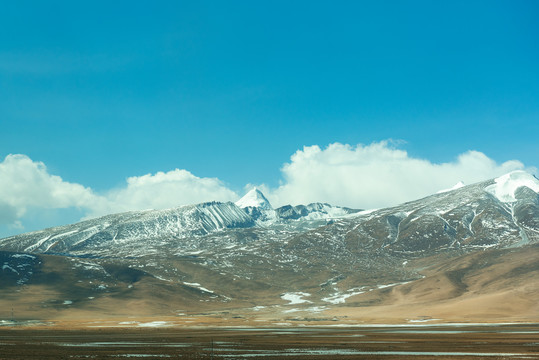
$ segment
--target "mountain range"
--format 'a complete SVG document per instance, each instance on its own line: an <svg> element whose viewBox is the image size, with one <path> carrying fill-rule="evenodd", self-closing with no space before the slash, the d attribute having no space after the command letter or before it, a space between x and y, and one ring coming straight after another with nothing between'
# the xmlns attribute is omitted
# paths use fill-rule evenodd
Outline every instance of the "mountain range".
<svg viewBox="0 0 539 360"><path fill-rule="evenodd" d="M463 185L390 208L371 210L359 210L319 203L274 208L256 187L236 202L211 202L161 210L137 211L110 215L77 223L0 239L0 308L11 309L27 319L158 317L181 319L186 316L210 317L224 321L310 322L331 323L426 321L539 321L539 307L535 301L539 291L539 180L527 172L516 171L494 179L467 186ZM0 319L10 317L0 312Z"/></svg>

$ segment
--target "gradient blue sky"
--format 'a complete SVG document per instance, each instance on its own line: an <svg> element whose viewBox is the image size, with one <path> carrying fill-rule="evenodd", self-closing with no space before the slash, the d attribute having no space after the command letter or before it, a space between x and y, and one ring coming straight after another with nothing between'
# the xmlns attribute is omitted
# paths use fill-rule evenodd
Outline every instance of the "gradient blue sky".
<svg viewBox="0 0 539 360"><path fill-rule="evenodd" d="M331 143L368 144L388 139L402 140L401 147L412 157L436 163L452 162L465 151L478 150L499 164L514 159L529 167L539 166L539 1L158 1L13 1L4 3L0 12L0 162L9 154L23 154L46 165L48 172L101 193L123 185L127 177L184 168L198 177L217 177L231 190L241 193L248 182L276 187L283 181L282 167L302 146L318 145L323 149Z"/></svg>

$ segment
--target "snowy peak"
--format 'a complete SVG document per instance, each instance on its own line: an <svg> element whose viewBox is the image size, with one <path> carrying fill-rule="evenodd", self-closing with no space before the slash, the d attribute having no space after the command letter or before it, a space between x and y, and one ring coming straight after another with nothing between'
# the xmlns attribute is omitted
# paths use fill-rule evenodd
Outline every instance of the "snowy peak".
<svg viewBox="0 0 539 360"><path fill-rule="evenodd" d="M514 171L495 179L493 184L485 188L485 190L496 197L502 202L514 202L517 200L515 196L516 190L521 187L526 187L539 194L539 180L531 174L525 171Z"/></svg>
<svg viewBox="0 0 539 360"><path fill-rule="evenodd" d="M442 193L443 193L459 189L465 186L464 182L462 181L460 181L453 186L453 187L446 189L441 190L437 192L437 194Z"/></svg>
<svg viewBox="0 0 539 360"><path fill-rule="evenodd" d="M273 209L270 203L260 190L255 187L248 192L248 193L235 203L238 207L243 208L251 207L265 209Z"/></svg>
<svg viewBox="0 0 539 360"><path fill-rule="evenodd" d="M270 203L260 190L254 187L243 197L235 203L238 207L243 209L243 211L253 218L259 225L266 225L270 224L274 222L276 217L276 213Z"/></svg>

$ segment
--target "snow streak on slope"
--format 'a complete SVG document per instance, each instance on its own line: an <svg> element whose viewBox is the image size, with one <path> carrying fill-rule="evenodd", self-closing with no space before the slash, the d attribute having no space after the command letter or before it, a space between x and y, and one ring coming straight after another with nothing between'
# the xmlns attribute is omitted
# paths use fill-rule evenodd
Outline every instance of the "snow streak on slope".
<svg viewBox="0 0 539 360"><path fill-rule="evenodd" d="M253 219L241 209L232 203L221 203L213 202L194 205L190 205L172 209L153 211L133 212L111 215L74 224L6 238L2 242L3 247L19 251L43 253L74 253L85 254L89 253L100 254L104 251L109 255L119 255L128 251L133 255L152 253L152 246L159 243L173 243L179 239L201 236L228 228L242 228L254 226Z"/></svg>

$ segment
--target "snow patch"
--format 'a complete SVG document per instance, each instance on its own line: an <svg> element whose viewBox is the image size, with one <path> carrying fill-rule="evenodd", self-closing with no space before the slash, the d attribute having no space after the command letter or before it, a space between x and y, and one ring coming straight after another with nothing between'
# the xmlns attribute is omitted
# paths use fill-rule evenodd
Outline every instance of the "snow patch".
<svg viewBox="0 0 539 360"><path fill-rule="evenodd" d="M439 321L442 319L427 318L429 319L413 319L407 321L410 323L423 323L433 321Z"/></svg>
<svg viewBox="0 0 539 360"><path fill-rule="evenodd" d="M301 310L297 308L293 308L293 309L284 310L283 313L291 313L300 311Z"/></svg>
<svg viewBox="0 0 539 360"><path fill-rule="evenodd" d="M141 327L166 327L171 326L173 325L165 321L152 321L154 322L143 323L139 323L138 326Z"/></svg>
<svg viewBox="0 0 539 360"><path fill-rule="evenodd" d="M377 284L377 289L382 289L390 287L393 287L399 285L403 285L411 282L409 281L405 282L395 283L390 284L378 285Z"/></svg>
<svg viewBox="0 0 539 360"><path fill-rule="evenodd" d="M24 258L35 259L36 257L32 255L26 254L15 254L10 257L15 258Z"/></svg>
<svg viewBox="0 0 539 360"><path fill-rule="evenodd" d="M286 293L282 295L281 294L281 299L289 301L288 305L298 304L305 303L310 303L312 302L301 298L311 296L311 294L302 292L295 292L293 293Z"/></svg>
<svg viewBox="0 0 539 360"><path fill-rule="evenodd" d="M539 180L532 175L524 171L515 171L494 179L495 183L485 188L485 190L496 197L502 202L516 202L515 194L516 190L521 187L527 187L537 193L539 192Z"/></svg>
<svg viewBox="0 0 539 360"><path fill-rule="evenodd" d="M10 266L6 263L2 266L2 269L3 271L7 269L8 269L15 273L19 274L19 272Z"/></svg>
<svg viewBox="0 0 539 360"><path fill-rule="evenodd" d="M345 303L347 298L364 293L365 292L363 287L359 288L350 289L345 293L338 293L340 292L335 293L331 296L322 299L322 301L330 303L335 304Z"/></svg>
<svg viewBox="0 0 539 360"><path fill-rule="evenodd" d="M311 312L315 313L322 312L328 309L328 307L324 306L315 306L313 307L308 308L305 310Z"/></svg>
<svg viewBox="0 0 539 360"><path fill-rule="evenodd" d="M214 294L215 292L206 288L202 287L201 284L197 283L195 283L183 282L183 284L193 287L194 287L202 291L209 293Z"/></svg>

